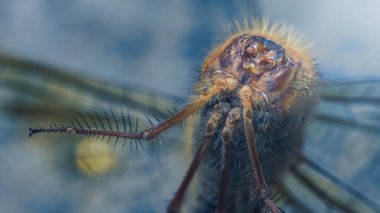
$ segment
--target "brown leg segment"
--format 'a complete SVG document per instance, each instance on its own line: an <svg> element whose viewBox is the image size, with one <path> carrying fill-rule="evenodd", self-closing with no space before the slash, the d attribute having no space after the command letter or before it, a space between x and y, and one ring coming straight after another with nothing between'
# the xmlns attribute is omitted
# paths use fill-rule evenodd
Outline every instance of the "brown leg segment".
<svg viewBox="0 0 380 213"><path fill-rule="evenodd" d="M216 212L222 213L227 212L226 207L226 202L228 183L228 168L229 170L232 154L232 137L236 122L240 120L241 115L240 110L239 108L235 108L230 111L226 120L226 123L224 128L222 132L222 142L223 140L222 149L222 164L223 162L222 169L220 187L220 192L217 210Z"/></svg>
<svg viewBox="0 0 380 213"><path fill-rule="evenodd" d="M206 125L205 134L203 141L196 152L193 160L183 180L174 197L171 201L168 207L167 212L179 212L181 206L186 192L188 187L198 168L204 156L208 149L210 144L214 138L216 129L220 120L227 110L225 106L221 104L217 104L214 108L212 113Z"/></svg>
<svg viewBox="0 0 380 213"><path fill-rule="evenodd" d="M164 131L181 121L194 112L198 110L204 106L208 101L216 95L220 94L224 92L230 92L236 89L238 83L236 79L232 78L221 78L217 80L216 79L213 85L209 88L202 94L194 98L194 100L183 109L176 114L164 121L158 124L139 133L135 133L122 131L116 131L101 129L74 128L70 127L62 127L40 128L30 129L30 136L34 134L43 132L52 133L52 132L74 134L90 135L107 136L120 138L139 139L144 139L146 140L151 139L157 136Z"/></svg>
<svg viewBox="0 0 380 213"><path fill-rule="evenodd" d="M261 166L255 139L255 136L253 126L253 122L252 103L253 93L251 89L247 86L243 86L239 93L240 98L243 108L243 112L244 124L246 139L253 170L253 175L256 186L258 192L258 196L263 200L266 207L267 208L274 213L280 213L280 211L269 197L269 193Z"/></svg>

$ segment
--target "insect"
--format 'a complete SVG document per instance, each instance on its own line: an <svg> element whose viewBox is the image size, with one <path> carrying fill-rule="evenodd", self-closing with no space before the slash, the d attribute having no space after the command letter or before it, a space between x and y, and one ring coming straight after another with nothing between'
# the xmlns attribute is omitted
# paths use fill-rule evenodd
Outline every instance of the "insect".
<svg viewBox="0 0 380 213"><path fill-rule="evenodd" d="M124 38L137 31L132 37L147 38L143 43L150 50L145 52L135 46L140 46L141 40L117 40L117 51L126 47L134 53L142 53L143 61L134 54L119 56L124 63L101 59L105 56L100 54L93 66L79 66L90 71L99 72L117 71L118 65L123 64L117 79L110 79L105 76L95 78L92 73L84 73L58 67L51 55L61 59L62 55L48 53L39 58L44 62L55 66L44 66L26 59L0 54L0 142L0 158L2 163L0 181L1 188L0 199L2 211L24 212L29 211L78 211L103 212L112 210L119 212L155 212L164 210L180 184L192 158L186 151L182 132L171 132L163 135L163 142L170 141L151 151L144 143L145 150L141 151L139 143L126 144L123 150L123 140L114 148L114 141L99 143L93 141L88 143L87 138L62 135L37 136L30 139L24 133L27 128L43 126L52 123L69 124L74 114L84 126L80 113L92 124L86 113L97 110L104 124L108 125L101 108L105 108L116 130L109 105L117 117L120 113L120 107L124 107L125 119L129 108L133 127L145 128L150 126L144 115L164 113L161 119L169 117L173 112L172 107L184 103L183 99L166 95L160 90L165 84L172 85L180 81L178 74L172 82L164 73L174 69L169 76L179 73L184 78L187 62L199 63L193 58L185 58L185 62L174 68L165 66L182 60L179 56L188 55L193 49L202 50L213 46L205 43L212 41L217 33L208 31L214 26L219 29L227 22L218 11L224 11L229 16L242 13L230 10L230 4L205 4L204 10L186 6L186 11L196 10L190 20L201 25L202 29L185 28L189 17L181 10L174 6L176 12L166 13L172 4L166 6L164 12L156 5L141 12L143 19L125 10L131 8L109 5L100 7L92 6L80 11L79 19L74 13L67 17L67 11L79 8L60 4L54 17L42 18L47 5L27 7L23 3L20 12L30 11L31 16L18 16L13 20L6 17L17 11L17 4L3 4L12 6L2 17L2 46L12 46L11 38L3 37L14 31L18 50L30 51L31 46L38 49L32 53L35 59L51 41L55 44L47 49L54 52L69 51L71 66L78 67L78 61L89 62L90 52L99 53L96 46L82 46L86 51L70 48L70 41L59 39L60 35L64 38L75 38L64 31L74 31L84 35L84 42L100 32L102 36L112 26L111 31ZM352 77L351 81L323 82L318 92L320 99L308 124L304 152L312 161L303 161L291 172L284 175L284 190L276 190L270 193L277 206L288 212L344 212L336 203L349 206L351 211L362 212L377 212L379 200L378 169L378 104L379 80L361 81ZM328 53L336 49L326 60L335 62L346 58L352 48L342 50L342 44L355 47L358 43L341 36L342 23L339 17L328 15L332 5L328 4L329 9L309 16L310 10L301 12L299 3L293 9L268 2L263 11L256 6L245 8L246 3L239 2L250 14L265 14L265 8L281 9L282 13L276 17L283 20L289 15L305 22L315 30L307 33L317 39L323 36L330 38ZM111 171L95 169L85 159L81 167L76 161L83 159L82 144L91 146L106 145L117 162ZM350 68L356 72L377 71L378 66L367 66L377 54L364 55L356 53L348 62L357 61L358 67L344 61L333 66L322 66L320 70L330 74L340 67L345 77ZM361 28L377 18L371 18L363 3L352 12L346 3L336 3L340 11L350 11L345 18L351 27L350 17L361 21L358 30L371 43L369 47L376 47L374 41ZM159 82L159 86L154 90L129 82L133 73L142 73L144 78L139 80L147 85ZM188 37L188 33L204 35L202 39L191 37L184 42L180 35ZM94 18L91 8L101 8L102 18ZM115 54L113 46L96 41L107 48L107 56ZM53 36L44 37L34 34L30 29L45 29L43 34ZM170 87L173 93L186 97L186 93L182 90ZM189 194L198 187L195 176L190 187ZM63 23L64 32L52 33L46 28L59 29ZM106 13L115 8L120 8L122 19L112 10L111 16ZM127 22L113 24L109 17L114 17ZM147 66L128 67L136 61L141 61ZM92 157L110 157L106 152L95 153ZM108 28L97 29L88 25L97 27L98 20ZM162 31L157 34L152 34L151 24ZM331 23L339 23L336 27L322 22L325 18ZM357 32L350 27L348 33L357 37ZM323 19L308 19L322 13ZM91 35L86 34L83 29L90 30ZM366 47L363 52L370 52L370 48ZM202 172L202 167L197 171L196 176ZM72 16L72 23L65 21ZM40 8L44 11L40 14L36 8ZM163 17L170 16L170 22ZM156 118L149 118L156 124ZM357 16L358 11L366 12ZM175 22L171 22L172 17L176 17ZM154 70L147 75L147 70Z"/></svg>
<svg viewBox="0 0 380 213"><path fill-rule="evenodd" d="M95 128L91 128L86 119L66 127L30 128L31 134L46 132L55 132L86 135L116 137L116 143L120 139L148 140L152 139L195 112L200 111L201 120L200 127L200 143L193 160L177 192L167 208L169 212L179 211L183 205L189 186L201 163L207 164L198 169L206 174L199 180L206 192L198 192L199 202L195 208L199 211L258 211L263 207L273 212L280 212L270 194L270 189L274 189L279 178L283 178L285 171L290 170L307 185L332 205L343 211L358 211L353 207L348 207L347 203L330 198L326 192L319 191L314 183L306 181L295 166L302 162L324 174L328 174L300 154L304 137L304 123L310 115L317 90L317 76L313 59L309 54L305 43L293 38L287 28L280 25L271 26L258 22L255 29L247 24L213 51L205 61L201 74L201 79L197 85L194 97L187 106L164 121L140 132L126 131L126 121L122 132L116 122L116 130L112 129L107 113L104 113L110 127L107 131L101 121L102 129L94 123ZM361 196L364 203L374 210L375 204L353 189L341 184L353 194Z"/></svg>

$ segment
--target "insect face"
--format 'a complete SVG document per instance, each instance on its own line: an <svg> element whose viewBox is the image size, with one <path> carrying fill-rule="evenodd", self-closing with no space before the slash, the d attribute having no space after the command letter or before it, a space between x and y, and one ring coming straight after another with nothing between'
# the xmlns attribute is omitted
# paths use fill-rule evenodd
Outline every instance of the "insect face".
<svg viewBox="0 0 380 213"><path fill-rule="evenodd" d="M202 73L202 81L210 81L221 78L234 78L238 81L237 91L246 85L253 91L253 101L255 104L272 102L278 99L297 79L297 73L301 70L300 72L310 72L302 66L305 59L295 55L292 49L288 52L284 47L268 38L250 33L236 36L229 40L215 51L211 53L205 63ZM298 76L302 78L306 76L302 74ZM293 58L299 59L297 61ZM308 57L306 60L310 60Z"/></svg>

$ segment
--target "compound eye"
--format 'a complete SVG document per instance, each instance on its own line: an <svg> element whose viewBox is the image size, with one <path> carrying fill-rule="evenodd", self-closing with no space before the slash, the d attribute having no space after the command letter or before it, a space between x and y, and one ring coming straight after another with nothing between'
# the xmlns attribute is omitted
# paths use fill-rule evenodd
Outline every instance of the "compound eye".
<svg viewBox="0 0 380 213"><path fill-rule="evenodd" d="M278 65L276 64L282 63L282 61L285 51L281 46L267 39L258 37L253 37L254 41L245 47L244 51L243 62L243 67L248 73L255 74L259 74L265 71L268 71L272 69Z"/></svg>
<svg viewBox="0 0 380 213"><path fill-rule="evenodd" d="M256 57L257 56L258 44L259 43L255 42L254 43L248 46L245 50L245 52L252 56L252 57Z"/></svg>
<svg viewBox="0 0 380 213"><path fill-rule="evenodd" d="M256 65L257 62L255 58L250 55L246 55L244 58L243 63L243 68L248 72L252 74L259 74L264 71L263 70L262 68Z"/></svg>
<svg viewBox="0 0 380 213"><path fill-rule="evenodd" d="M256 41L246 47L245 52L246 53L252 56L253 57L257 57L258 53L262 52L264 49L264 44L262 42L258 42Z"/></svg>
<svg viewBox="0 0 380 213"><path fill-rule="evenodd" d="M279 58L280 57L275 50L270 50L264 54L261 58L260 62L258 63L263 66L264 66L269 69L273 68L277 63L277 61Z"/></svg>
<svg viewBox="0 0 380 213"><path fill-rule="evenodd" d="M262 72L264 70L257 66L259 61L258 62L258 57L260 57L260 53L264 50L264 44L261 42L256 41L246 47L244 53L245 51L243 63L243 68L248 72L252 74L258 74Z"/></svg>

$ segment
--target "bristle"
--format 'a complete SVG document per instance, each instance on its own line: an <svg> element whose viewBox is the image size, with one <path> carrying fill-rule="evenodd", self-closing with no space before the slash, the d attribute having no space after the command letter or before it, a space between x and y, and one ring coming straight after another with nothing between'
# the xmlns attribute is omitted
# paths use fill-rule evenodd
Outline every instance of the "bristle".
<svg viewBox="0 0 380 213"><path fill-rule="evenodd" d="M132 132L132 125L130 113L128 110L127 112L128 123L129 127L129 131Z"/></svg>
<svg viewBox="0 0 380 213"><path fill-rule="evenodd" d="M90 113L86 113L88 114L88 116L92 122L96 129L99 129L93 117Z"/></svg>
<svg viewBox="0 0 380 213"><path fill-rule="evenodd" d="M107 113L106 112L104 108L103 110L104 114L108 123L109 127L110 130L113 131L113 129L109 118Z"/></svg>
<svg viewBox="0 0 380 213"><path fill-rule="evenodd" d="M125 150L124 149L126 142L126 137L125 139L124 137L123 142L121 150Z"/></svg>
<svg viewBox="0 0 380 213"><path fill-rule="evenodd" d="M159 123L162 121L157 117L158 116L153 113L151 113L151 116Z"/></svg>
<svg viewBox="0 0 380 213"><path fill-rule="evenodd" d="M159 148L155 145L158 145L162 143L161 139L159 138L162 137L163 137L163 141L167 141L166 142L170 141L168 137L168 134L164 134L166 133L162 134L161 134L158 139L159 141L159 143L149 143L152 144L154 146L156 146L156 148ZM161 121L161 119L156 115L152 113L151 115L152 115L155 119L159 124ZM158 112L162 118L163 117L165 116L162 113Z"/></svg>
<svg viewBox="0 0 380 213"><path fill-rule="evenodd" d="M281 192L281 190L277 190L277 191L271 198L273 201Z"/></svg>
<svg viewBox="0 0 380 213"><path fill-rule="evenodd" d="M167 117L168 116L163 113L164 112L159 111L157 112L159 117L163 118ZM159 119L158 122L161 122L161 120L162 119L158 118Z"/></svg>
<svg viewBox="0 0 380 213"><path fill-rule="evenodd" d="M34 130L31 128L29 128L29 137L30 137L34 134L35 134Z"/></svg>
<svg viewBox="0 0 380 213"><path fill-rule="evenodd" d="M170 116L172 116L174 114L169 108L165 109L167 110Z"/></svg>
<svg viewBox="0 0 380 213"><path fill-rule="evenodd" d="M74 116L73 117L73 118L78 125L81 129L84 129L82 125L80 123L78 119Z"/></svg>
<svg viewBox="0 0 380 213"><path fill-rule="evenodd" d="M274 202L276 203L282 199L286 197L290 194L290 191L286 192L284 192L284 194L280 196L278 197L280 198L275 199ZM280 191L281 193L281 190Z"/></svg>
<svg viewBox="0 0 380 213"><path fill-rule="evenodd" d="M132 125L131 118L129 110L127 112L129 128L129 131L132 132ZM132 139L129 140L130 144L130 150L132 150L133 143Z"/></svg>
<svg viewBox="0 0 380 213"><path fill-rule="evenodd" d="M91 128L86 120L80 112L79 115L81 117L88 129L92 129Z"/></svg>
<svg viewBox="0 0 380 213"><path fill-rule="evenodd" d="M162 141L167 141L167 142L170 141L167 134L164 133L157 137L156 141L158 141L158 143L150 143L152 150L157 149L158 147L158 145L162 144ZM156 114L152 113L150 114L159 124L161 121L161 120ZM152 121L150 119L150 122L152 126L154 125ZM150 118L146 115L146 116L148 119ZM174 127L172 128L174 128L178 127L176 126ZM162 140L161 139L162 137Z"/></svg>
<svg viewBox="0 0 380 213"><path fill-rule="evenodd" d="M113 147L115 148L117 143L119 139L119 137L116 137L115 143L114 143Z"/></svg>
<svg viewBox="0 0 380 213"><path fill-rule="evenodd" d="M121 112L123 124L123 129L126 133L126 125L124 113L122 108L121 107Z"/></svg>
<svg viewBox="0 0 380 213"><path fill-rule="evenodd" d="M138 132L138 128L139 122L138 117L136 116L135 131L136 132ZM140 140L137 140L137 141L140 145L142 148L143 149L144 149L142 145ZM138 147L136 143L136 151L138 151Z"/></svg>
<svg viewBox="0 0 380 213"><path fill-rule="evenodd" d="M102 129L106 129L104 125L102 120L96 111L95 110L95 115L97 118L102 128Z"/></svg>
<svg viewBox="0 0 380 213"><path fill-rule="evenodd" d="M180 110L176 107L172 107L172 109L174 112L174 114L178 112Z"/></svg>
<svg viewBox="0 0 380 213"><path fill-rule="evenodd" d="M113 131L111 123L107 114L104 108L103 110L104 114L108 123L110 130ZM107 142L108 144L110 142L111 136L109 136Z"/></svg>
<svg viewBox="0 0 380 213"><path fill-rule="evenodd" d="M152 127L153 125L154 127L154 124L152 120L151 120L147 114L144 114L145 117Z"/></svg>
<svg viewBox="0 0 380 213"><path fill-rule="evenodd" d="M136 117L135 130L135 132L138 132L138 127L139 123L137 115Z"/></svg>
<svg viewBox="0 0 380 213"><path fill-rule="evenodd" d="M96 116L98 120L101 125L102 129L105 129L105 127L102 120L101 119L97 112L95 110L95 116ZM100 140L103 140L105 136L104 134Z"/></svg>
<svg viewBox="0 0 380 213"><path fill-rule="evenodd" d="M144 150L145 150L145 149L141 141L142 140L137 140L139 145L140 145L141 149ZM137 149L137 151L138 151L138 150Z"/></svg>
<svg viewBox="0 0 380 213"><path fill-rule="evenodd" d="M113 109L110 109L112 117L114 121L116 126L116 130L119 131L120 131L118 123L116 118L112 110Z"/></svg>

